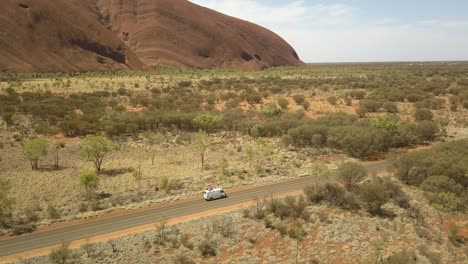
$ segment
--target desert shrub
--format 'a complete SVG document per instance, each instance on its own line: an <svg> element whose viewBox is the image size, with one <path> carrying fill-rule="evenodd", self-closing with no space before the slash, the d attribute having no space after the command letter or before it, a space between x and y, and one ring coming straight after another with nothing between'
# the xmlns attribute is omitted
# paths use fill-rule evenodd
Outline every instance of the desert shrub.
<svg viewBox="0 0 468 264"><path fill-rule="evenodd" d="M420 141L431 141L435 139L439 130L439 126L435 122L427 120L425 120L417 123L414 128L414 134L418 137Z"/></svg>
<svg viewBox="0 0 468 264"><path fill-rule="evenodd" d="M308 202L309 201L311 203L317 203L321 202L324 198L325 189L325 185L323 184L316 184L314 185L309 185L304 188L304 194Z"/></svg>
<svg viewBox="0 0 468 264"><path fill-rule="evenodd" d="M335 147L341 149L351 156L357 158L363 158L368 157L382 151L386 151L389 146L387 140L388 136L388 132L384 130L365 126L360 126L352 125L354 126L336 127L331 128L328 134L327 144L332 147Z"/></svg>
<svg viewBox="0 0 468 264"><path fill-rule="evenodd" d="M83 189L84 187L84 192L86 199L90 200L94 198L95 192L98 188L99 178L97 174L92 172L81 172L79 178L79 184Z"/></svg>
<svg viewBox="0 0 468 264"><path fill-rule="evenodd" d="M419 94L408 94L406 97L406 99L410 102L414 103L420 101L424 99L424 96L423 96Z"/></svg>
<svg viewBox="0 0 468 264"><path fill-rule="evenodd" d="M414 185L419 186L427 177L428 172L426 168L427 164L422 156L425 153L421 152L411 153L402 156L395 160L392 165L396 170L396 176L403 182L410 185Z"/></svg>
<svg viewBox="0 0 468 264"><path fill-rule="evenodd" d="M396 104L397 103L391 102L386 102L383 104L383 108L386 112L391 113L398 113L398 108Z"/></svg>
<svg viewBox="0 0 468 264"><path fill-rule="evenodd" d="M257 104L262 102L262 94L252 89L248 89L240 96L250 104Z"/></svg>
<svg viewBox="0 0 468 264"><path fill-rule="evenodd" d="M303 195L301 195L296 197L292 196L289 196L284 199L284 200L289 207L291 208L293 217L296 218L298 218L302 216L306 207L307 207L307 203Z"/></svg>
<svg viewBox="0 0 468 264"><path fill-rule="evenodd" d="M441 98L435 98L433 99L425 99L421 101L415 103L415 107L418 108L425 108L435 110L439 110L444 108L445 106L445 100Z"/></svg>
<svg viewBox="0 0 468 264"><path fill-rule="evenodd" d="M202 256L207 257L212 256L216 256L217 254L216 249L216 245L214 241L207 239L204 240L199 243L198 248Z"/></svg>
<svg viewBox="0 0 468 264"><path fill-rule="evenodd" d="M53 219L54 220L59 218L60 216L59 211L55 207L50 204L49 204L47 208L47 216L49 219Z"/></svg>
<svg viewBox="0 0 468 264"><path fill-rule="evenodd" d="M359 191L359 196L365 205L368 212L373 215L382 215L382 211L381 206L388 201L388 197L385 191L385 187L383 184L376 182L372 182L361 185Z"/></svg>
<svg viewBox="0 0 468 264"><path fill-rule="evenodd" d="M280 115L282 112L282 110L276 106L276 104L272 103L274 104L269 104L264 107L263 110L262 110L265 115L269 117L272 117Z"/></svg>
<svg viewBox="0 0 468 264"><path fill-rule="evenodd" d="M360 208L359 203L357 198L354 194L350 192L346 192L342 187L336 184L330 183L326 183L323 194L323 199L331 205L340 208L344 210L355 210Z"/></svg>
<svg viewBox="0 0 468 264"><path fill-rule="evenodd" d="M0 227L8 225L12 217L14 200L10 196L11 185L8 181L0 178Z"/></svg>
<svg viewBox="0 0 468 264"><path fill-rule="evenodd" d="M129 94L127 89L126 89L122 87L120 87L117 91L117 92L120 96L124 96Z"/></svg>
<svg viewBox="0 0 468 264"><path fill-rule="evenodd" d="M424 108L417 108L414 115L415 120L418 121L428 120L432 120L434 116L430 109Z"/></svg>
<svg viewBox="0 0 468 264"><path fill-rule="evenodd" d="M395 204L402 208L410 208L409 197L402 191L400 186L393 182L388 178L386 177L382 177L384 178L377 178L377 181L382 184L385 188L386 194L388 198L392 200Z"/></svg>
<svg viewBox="0 0 468 264"><path fill-rule="evenodd" d="M282 109L287 109L289 105L289 101L285 98L283 97L279 97L277 100L278 107L279 105L281 108Z"/></svg>
<svg viewBox="0 0 468 264"><path fill-rule="evenodd" d="M293 95L293 99L297 105L301 105L305 100L305 96L302 94L295 94L297 95Z"/></svg>
<svg viewBox="0 0 468 264"><path fill-rule="evenodd" d="M75 259L75 256L74 256L69 248L69 244L70 243L66 242L61 244L61 246L53 250L52 251L49 255L49 260L54 264L61 264L74 263Z"/></svg>
<svg viewBox="0 0 468 264"><path fill-rule="evenodd" d="M307 201L311 203L318 203L323 201L333 206L340 208L344 210L354 210L359 209L359 202L357 198L354 193L347 192L340 186L334 183L327 183L323 184L319 184L306 186L304 189L304 194Z"/></svg>
<svg viewBox="0 0 468 264"><path fill-rule="evenodd" d="M367 171L363 165L359 163L351 162L345 162L341 164L340 164L338 168L338 175L337 175L339 179L345 186L348 190L351 190L355 185L361 181L366 177L367 177Z"/></svg>
<svg viewBox="0 0 468 264"><path fill-rule="evenodd" d="M468 144L468 140L461 140L452 142L441 144L433 149L404 155L400 157L393 163L396 170L396 176L400 178L406 184L420 186L424 191L430 202L438 207L448 211L462 211L466 210L465 202L467 198L467 194L466 189L468 185L468 181L465 176L468 171L468 167L466 167L468 154L467 150Z"/></svg>
<svg viewBox="0 0 468 264"><path fill-rule="evenodd" d="M10 226L12 234L16 236L25 234L32 233L36 228L37 227L33 224L27 224L23 222L20 223L8 226L9 228Z"/></svg>
<svg viewBox="0 0 468 264"><path fill-rule="evenodd" d="M350 95L353 99L360 100L364 99L366 95L366 92L361 90L354 90L350 92Z"/></svg>
<svg viewBox="0 0 468 264"><path fill-rule="evenodd" d="M364 105L360 105L356 110L356 114L360 117L362 118L366 116L367 113L369 113L369 111Z"/></svg>
<svg viewBox="0 0 468 264"><path fill-rule="evenodd" d="M402 251L402 252L395 253L390 256L385 260L382 262L385 264L413 264L417 263L417 259L415 254L406 251Z"/></svg>
<svg viewBox="0 0 468 264"><path fill-rule="evenodd" d="M295 146L306 146L321 147L326 143L328 134L328 128L324 126L316 125L302 125L295 128L289 129L288 134L292 140Z"/></svg>
<svg viewBox="0 0 468 264"><path fill-rule="evenodd" d="M265 228L274 229L274 224L273 226L275 218L271 216L268 216L263 219L264 226Z"/></svg>
<svg viewBox="0 0 468 264"><path fill-rule="evenodd" d="M201 129L208 132L212 131L218 127L222 121L222 116L210 113L205 113L207 114L202 114L197 116L193 119L194 127L197 129Z"/></svg>
<svg viewBox="0 0 468 264"><path fill-rule="evenodd" d="M289 129L293 128L297 126L301 123L300 117L291 113L287 113L280 119L266 120L262 122L256 124L252 127L250 131L250 135L256 137L271 137L280 136L286 134L289 130Z"/></svg>
<svg viewBox="0 0 468 264"><path fill-rule="evenodd" d="M286 224L282 222L277 222L274 226L275 229L279 231L280 235L284 237L288 232L288 228Z"/></svg>
<svg viewBox="0 0 468 264"><path fill-rule="evenodd" d="M166 176L162 176L159 180L159 187L158 185L159 190L167 190L169 185L169 178Z"/></svg>
<svg viewBox="0 0 468 264"><path fill-rule="evenodd" d="M464 187L460 184L455 182L456 181L446 176L430 176L424 180L421 185L421 187L424 191L429 192L449 192L454 193L458 195L462 195L464 191Z"/></svg>
<svg viewBox="0 0 468 264"><path fill-rule="evenodd" d="M39 216L35 210L34 209L34 208L29 207L24 210L25 219L28 223L31 222L37 222L39 220Z"/></svg>
<svg viewBox="0 0 468 264"><path fill-rule="evenodd" d="M384 104L380 101L369 99L364 99L366 100L362 100L360 103L361 106L365 107L365 110L366 108L368 112L378 112L379 110L383 105Z"/></svg>
<svg viewBox="0 0 468 264"><path fill-rule="evenodd" d="M242 110L238 109L236 110L225 110L222 115L221 126L226 130L239 130L239 123L246 118L245 114Z"/></svg>
<svg viewBox="0 0 468 264"><path fill-rule="evenodd" d="M184 81L182 81L178 82L177 86L180 88L187 88L192 86L192 81L186 80Z"/></svg>
<svg viewBox="0 0 468 264"><path fill-rule="evenodd" d="M332 105L336 105L338 100L335 96L331 96L327 98L328 103Z"/></svg>
<svg viewBox="0 0 468 264"><path fill-rule="evenodd" d="M267 205L268 209L269 212L282 219L289 217L294 213L292 208L284 201L286 200L275 198L273 198L269 200Z"/></svg>
<svg viewBox="0 0 468 264"><path fill-rule="evenodd" d="M288 236L293 239L298 240L302 240L306 233L303 228L299 223L296 223L289 228L288 232Z"/></svg>

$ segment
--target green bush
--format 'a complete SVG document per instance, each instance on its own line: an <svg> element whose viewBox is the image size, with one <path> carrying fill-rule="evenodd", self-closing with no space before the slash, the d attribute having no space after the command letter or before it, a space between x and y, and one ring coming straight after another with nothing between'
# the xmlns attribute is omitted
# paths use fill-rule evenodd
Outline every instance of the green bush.
<svg viewBox="0 0 468 264"><path fill-rule="evenodd" d="M429 150L406 154L400 157L393 163L396 170L396 176L400 178L404 183L417 186L421 186L430 202L440 209L447 211L458 211L462 212L466 211L466 202L468 199L468 191L467 193L468 180L465 175L468 173L468 167L465 165L468 164L468 140L461 140L442 144Z"/></svg>
<svg viewBox="0 0 468 264"><path fill-rule="evenodd" d="M302 94L295 94L297 95L293 95L293 99L297 105L301 105L305 100L305 96Z"/></svg>
<svg viewBox="0 0 468 264"><path fill-rule="evenodd" d="M197 116L193 119L194 127L197 129L201 129L208 132L212 131L218 127L222 121L222 116L210 113L205 113L207 114L202 114Z"/></svg>
<svg viewBox="0 0 468 264"><path fill-rule="evenodd" d="M298 240L302 240L306 233L300 224L296 224L289 228L288 232L288 236L293 239Z"/></svg>
<svg viewBox="0 0 468 264"><path fill-rule="evenodd" d="M370 99L365 99L367 100L362 100L360 103L360 105L364 107L369 112L378 112L379 110L383 105L383 103L382 102Z"/></svg>
<svg viewBox="0 0 468 264"><path fill-rule="evenodd" d="M7 226L11 219L13 215L12 216L13 211L14 199L10 197L10 192L11 186L9 182L5 180L0 178L0 227L4 227Z"/></svg>
<svg viewBox="0 0 468 264"><path fill-rule="evenodd" d="M386 102L383 104L383 108L386 112L391 113L398 113L398 108L396 104L397 103L391 102Z"/></svg>
<svg viewBox="0 0 468 264"><path fill-rule="evenodd" d="M327 98L328 103L332 105L336 105L338 100L335 96L331 96Z"/></svg>
<svg viewBox="0 0 468 264"><path fill-rule="evenodd" d="M328 136L327 144L333 147L336 147L343 150L352 157L359 158L365 158L383 151L387 150L388 146L386 139L389 133L381 129L373 129L369 127L359 126L348 126L346 127L334 127L330 129Z"/></svg>
<svg viewBox="0 0 468 264"><path fill-rule="evenodd" d="M376 182L370 182L372 183L367 183L360 186L359 193L359 198L363 201L368 212L373 215L382 215L383 213L381 207L384 204L388 201L388 197L385 190L385 186L383 184Z"/></svg>
<svg viewBox="0 0 468 264"><path fill-rule="evenodd" d="M439 131L439 127L435 122L427 120L423 120L425 121L418 122L415 127L414 130L414 134L418 137L420 141L424 142L425 141L432 141L436 138L437 134Z"/></svg>
<svg viewBox="0 0 468 264"><path fill-rule="evenodd" d="M46 155L47 155L48 151L48 144L46 139L42 138L37 138L23 144L23 152L26 157L30 162L33 170L37 170L39 167L39 160Z"/></svg>
<svg viewBox="0 0 468 264"><path fill-rule="evenodd" d="M277 107L276 104L268 104L263 108L263 112L266 116L271 117L277 116L281 114L282 112L282 110Z"/></svg>
<svg viewBox="0 0 468 264"><path fill-rule="evenodd" d="M350 95L353 99L360 100L364 99L366 95L366 92L361 90L354 90L350 92Z"/></svg>
<svg viewBox="0 0 468 264"><path fill-rule="evenodd" d="M366 169L362 164L353 162L344 162L339 165L338 168L337 176L338 178L348 190L350 190L354 188L359 182L366 178L368 173Z"/></svg>
<svg viewBox="0 0 468 264"><path fill-rule="evenodd" d="M282 108L280 109L287 109L289 105L289 101L285 98L283 97L279 97L277 100L278 105Z"/></svg>
<svg viewBox="0 0 468 264"><path fill-rule="evenodd" d="M417 108L415 112L415 113L414 117L416 121L431 120L432 120L434 116L430 109L424 108Z"/></svg>
<svg viewBox="0 0 468 264"><path fill-rule="evenodd" d="M202 256L207 257L212 256L216 256L217 254L216 248L216 244L212 241L208 239L204 239L206 240L201 241L199 245L198 244L198 249L200 252Z"/></svg>

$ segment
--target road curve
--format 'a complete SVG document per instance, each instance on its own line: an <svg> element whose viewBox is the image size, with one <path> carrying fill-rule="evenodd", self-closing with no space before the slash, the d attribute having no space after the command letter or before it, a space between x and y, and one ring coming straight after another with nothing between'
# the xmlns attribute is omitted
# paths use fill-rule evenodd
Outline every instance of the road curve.
<svg viewBox="0 0 468 264"><path fill-rule="evenodd" d="M174 203L170 203L162 207L154 208L149 208L146 210L136 210L127 214L108 217L87 222L77 223L71 223L59 228L28 234L11 238L0 240L0 258L6 256L41 248L56 245L66 241L72 241L96 236L143 225L154 223L162 217L172 218L184 216L209 210L217 209L228 206L250 201L256 197L263 197L273 195L277 195L303 189L304 187L312 182L311 175L299 178L260 186L245 190L229 193L228 191L229 198L225 199L208 202L204 201L200 195L200 200L193 200ZM388 169L388 161L378 161L364 164L370 174L384 172Z"/></svg>

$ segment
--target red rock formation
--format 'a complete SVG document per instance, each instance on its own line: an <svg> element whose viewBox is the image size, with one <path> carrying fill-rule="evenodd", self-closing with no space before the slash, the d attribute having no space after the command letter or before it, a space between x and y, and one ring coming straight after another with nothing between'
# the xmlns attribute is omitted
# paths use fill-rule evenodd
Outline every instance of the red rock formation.
<svg viewBox="0 0 468 264"><path fill-rule="evenodd" d="M3 0L0 12L0 70L27 71L91 71L125 69L143 69L147 66L163 65L168 66L185 66L205 68L254 69L285 65L303 65L293 48L276 34L257 25L227 16L184 0Z"/></svg>

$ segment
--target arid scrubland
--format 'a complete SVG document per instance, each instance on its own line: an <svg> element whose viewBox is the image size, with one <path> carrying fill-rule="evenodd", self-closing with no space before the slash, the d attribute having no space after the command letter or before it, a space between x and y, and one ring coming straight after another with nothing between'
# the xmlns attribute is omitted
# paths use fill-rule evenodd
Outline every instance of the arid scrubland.
<svg viewBox="0 0 468 264"><path fill-rule="evenodd" d="M300 206L293 201L264 200L260 218L247 210L168 227L168 237L161 238L161 229L114 240L114 246L108 243L92 245L93 253L88 255L84 249L72 253L86 263L128 262L133 263L201 263L386 263L463 263L466 259L467 195L466 134L468 123L468 63L385 64L319 65L306 68L282 68L251 72L157 68L151 72L138 72L70 74L0 74L0 132L0 185L5 206L0 212L2 232L19 234L33 230L35 226L55 221L89 216L120 208L135 207L197 195L208 186L230 187L289 179L313 173L334 170L346 160L368 160L384 158L389 151L396 156L396 171L380 183L374 175L359 177L359 169L349 166L349 175L312 184ZM88 135L94 135L109 147L104 152L100 170L84 150ZM420 154L398 155L404 149L458 139L462 141ZM292 213L290 208L303 209L299 214ZM391 194L380 190L395 190ZM206 232L192 232L200 228Z"/></svg>

